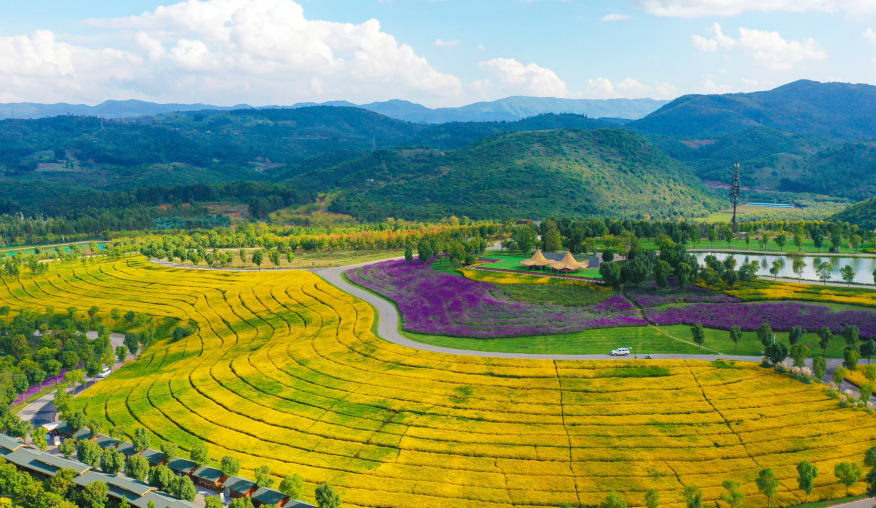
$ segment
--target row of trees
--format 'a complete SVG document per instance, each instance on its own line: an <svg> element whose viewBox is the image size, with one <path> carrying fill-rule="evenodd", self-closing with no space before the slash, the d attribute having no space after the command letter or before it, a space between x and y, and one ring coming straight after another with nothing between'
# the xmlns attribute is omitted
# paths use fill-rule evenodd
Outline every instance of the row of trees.
<svg viewBox="0 0 876 508"><path fill-rule="evenodd" d="M849 490L864 476L864 468L858 462L839 462L834 467L834 474L838 483L844 486L848 497ZM767 498L769 508L773 497L777 495L781 486L781 480L771 468L766 468L759 471L755 483L759 492ZM798 487L805 493L804 502L808 502L808 496L813 493L815 480L819 475L818 467L804 460L796 466L797 475L796 480ZM722 482L723 492L719 498L731 508L742 508L746 495L742 488L743 483L734 479L729 479ZM871 468L866 477L868 497L876 494L876 446L865 452L864 466ZM682 496L686 508L703 508L703 491L697 486L688 486L683 489ZM600 505L600 508L628 508L627 500L616 493L612 491ZM645 508L660 508L660 493L654 489L645 493ZM566 504L560 508L572 508L572 504Z"/></svg>

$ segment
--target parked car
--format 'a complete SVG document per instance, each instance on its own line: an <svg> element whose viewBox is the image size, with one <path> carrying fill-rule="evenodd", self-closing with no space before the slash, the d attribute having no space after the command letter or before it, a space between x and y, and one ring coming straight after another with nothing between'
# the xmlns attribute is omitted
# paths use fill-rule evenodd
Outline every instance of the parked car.
<svg viewBox="0 0 876 508"><path fill-rule="evenodd" d="M628 356L630 353L630 348L617 348L611 352L612 357L613 356Z"/></svg>
<svg viewBox="0 0 876 508"><path fill-rule="evenodd" d="M112 370L108 367L106 367L96 376L100 378L105 378L109 376L112 372Z"/></svg>

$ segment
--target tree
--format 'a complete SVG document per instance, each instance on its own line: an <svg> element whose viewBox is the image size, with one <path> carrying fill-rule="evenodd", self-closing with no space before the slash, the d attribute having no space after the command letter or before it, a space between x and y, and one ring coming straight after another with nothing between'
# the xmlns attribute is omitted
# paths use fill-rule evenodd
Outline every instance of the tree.
<svg viewBox="0 0 876 508"><path fill-rule="evenodd" d="M656 286L660 289L664 289L667 285L667 278L670 273L672 273L672 269L671 265L667 262L663 260L660 260L654 265L653 270L655 276Z"/></svg>
<svg viewBox="0 0 876 508"><path fill-rule="evenodd" d="M128 459L125 465L125 475L129 477L135 478L141 481L145 481L147 479L150 467L148 460L141 456L137 455L131 455Z"/></svg>
<svg viewBox="0 0 876 508"><path fill-rule="evenodd" d="M132 440L133 450L136 453L140 453L151 445L151 441L147 431L145 428L137 428L134 432L134 436Z"/></svg>
<svg viewBox="0 0 876 508"><path fill-rule="evenodd" d="M269 488L274 484L274 480L270 476L271 471L269 466L261 466L254 469L255 483L260 487L264 487Z"/></svg>
<svg viewBox="0 0 876 508"><path fill-rule="evenodd" d="M264 253L260 250L256 250L252 255L252 262L258 266L260 272L260 267L264 260Z"/></svg>
<svg viewBox="0 0 876 508"><path fill-rule="evenodd" d="M425 262L431 260L435 253L431 244L428 240L424 238L419 242L417 246L418 256L419 260Z"/></svg>
<svg viewBox="0 0 876 508"><path fill-rule="evenodd" d="M45 451L48 445L48 440L46 436L46 429L43 427L35 427L31 432L31 438L33 442L41 451Z"/></svg>
<svg viewBox="0 0 876 508"><path fill-rule="evenodd" d="M413 256L412 247L410 243L406 241L405 246L404 257L407 262L411 262L413 260Z"/></svg>
<svg viewBox="0 0 876 508"><path fill-rule="evenodd" d="M625 499L624 499L615 492L611 492L601 504L600 502L600 508L627 508L628 504Z"/></svg>
<svg viewBox="0 0 876 508"><path fill-rule="evenodd" d="M127 357L128 349L126 346L122 345L123 346L118 346L115 348L115 352L116 356L118 359L119 363L123 363Z"/></svg>
<svg viewBox="0 0 876 508"><path fill-rule="evenodd" d="M102 448L95 442L88 440L81 440L76 443L77 459L81 462L94 466L98 466L103 452Z"/></svg>
<svg viewBox="0 0 876 508"><path fill-rule="evenodd" d="M826 285L826 281L830 279L833 270L832 265L828 262L823 262L816 266L816 272L820 280Z"/></svg>
<svg viewBox="0 0 876 508"><path fill-rule="evenodd" d="M866 477L867 486L866 493L867 496L870 497L876 496L876 467L873 467L868 473Z"/></svg>
<svg viewBox="0 0 876 508"><path fill-rule="evenodd" d="M823 355L826 355L826 350L833 336L832 332L830 328L825 326L818 329L816 332L820 339L819 344L823 351Z"/></svg>
<svg viewBox="0 0 876 508"><path fill-rule="evenodd" d="M234 476L238 474L241 468L241 464L238 458L230 456L226 456L222 458L220 468L225 476L229 477Z"/></svg>
<svg viewBox="0 0 876 508"><path fill-rule="evenodd" d="M65 439L58 447L59 452L66 458L70 459L76 453L77 447L77 441L74 439Z"/></svg>
<svg viewBox="0 0 876 508"><path fill-rule="evenodd" d="M707 232L707 237L709 241L709 247L712 248L713 244L718 237L718 233L716 229L714 227L710 227Z"/></svg>
<svg viewBox="0 0 876 508"><path fill-rule="evenodd" d="M108 486L105 482L95 481L86 486L80 495L81 502L80 505L83 508L104 508L108 502L108 494L109 490Z"/></svg>
<svg viewBox="0 0 876 508"><path fill-rule="evenodd" d="M863 470L859 463L850 462L843 462L835 465L834 471L839 483L845 485L846 489L846 496L849 495L848 491L863 475Z"/></svg>
<svg viewBox="0 0 876 508"><path fill-rule="evenodd" d="M798 275L798 280L802 280L802 275L804 272L807 265L805 261L801 258L795 258L792 263L792 269L794 273Z"/></svg>
<svg viewBox="0 0 876 508"><path fill-rule="evenodd" d="M864 341L860 348L861 355L866 358L869 366L870 360L872 356L876 355L876 344L873 339Z"/></svg>
<svg viewBox="0 0 876 508"><path fill-rule="evenodd" d="M793 346L797 344L801 340L805 333L805 331L802 327L798 326L792 326L789 330L789 344Z"/></svg>
<svg viewBox="0 0 876 508"><path fill-rule="evenodd" d="M727 285L730 290L732 290L734 285L736 284L739 278L737 272L732 270L728 270L723 274L722 274L721 278Z"/></svg>
<svg viewBox="0 0 876 508"><path fill-rule="evenodd" d="M876 446L870 448L865 452L864 465L871 468L876 467Z"/></svg>
<svg viewBox="0 0 876 508"><path fill-rule="evenodd" d="M692 273L693 269L689 264L685 263L679 263L677 270L678 279L680 288L686 288L690 283Z"/></svg>
<svg viewBox="0 0 876 508"><path fill-rule="evenodd" d="M694 486L686 486L683 491L683 497L685 504L686 508L702 508L702 492L698 487Z"/></svg>
<svg viewBox="0 0 876 508"><path fill-rule="evenodd" d="M765 322L757 328L756 333L759 340L764 347L768 346L769 344L773 342L773 332L769 323Z"/></svg>
<svg viewBox="0 0 876 508"><path fill-rule="evenodd" d="M797 467L798 476L797 481L800 489L804 491L806 495L803 503L808 502L808 496L812 493L814 486L814 482L818 475L818 468L810 463L805 461L801 462Z"/></svg>
<svg viewBox="0 0 876 508"><path fill-rule="evenodd" d="M123 342L126 347L131 354L136 354L139 348L140 340L139 335L135 332L130 332L125 334L125 337Z"/></svg>
<svg viewBox="0 0 876 508"><path fill-rule="evenodd" d="M720 278L720 277L716 270L710 267L708 267L698 273L700 277L708 287L714 286Z"/></svg>
<svg viewBox="0 0 876 508"><path fill-rule="evenodd" d="M790 347L789 355L793 360L794 366L799 367L805 367L805 362L811 353L809 346L804 344L796 344Z"/></svg>
<svg viewBox="0 0 876 508"><path fill-rule="evenodd" d="M614 252L610 249L605 249L602 255L602 259L604 263L610 263L614 261L615 256Z"/></svg>
<svg viewBox="0 0 876 508"><path fill-rule="evenodd" d="M599 270L604 282L608 285L614 287L618 287L622 284L621 268L618 263L611 262L601 263Z"/></svg>
<svg viewBox="0 0 876 508"><path fill-rule="evenodd" d="M275 268L278 268L281 260L280 252L276 250L271 250L268 255L270 262L275 265Z"/></svg>
<svg viewBox="0 0 876 508"><path fill-rule="evenodd" d="M305 483L303 477L297 474L285 477L281 482L279 486L279 490L291 498L296 500L301 498L304 492Z"/></svg>
<svg viewBox="0 0 876 508"><path fill-rule="evenodd" d="M843 367L837 367L834 371L832 377L833 382L837 384L837 386L841 386L845 379L846 373L847 375L847 370Z"/></svg>
<svg viewBox="0 0 876 508"><path fill-rule="evenodd" d="M843 330L842 335L848 347L851 348L857 349L860 338L860 331L858 327L854 325L848 325Z"/></svg>
<svg viewBox="0 0 876 508"><path fill-rule="evenodd" d="M769 270L770 274L774 276L774 279L776 279L783 266L783 263L779 260L777 260L772 262L771 267Z"/></svg>
<svg viewBox="0 0 876 508"><path fill-rule="evenodd" d="M783 342L776 342L768 345L765 349L765 356L773 365L777 365L785 360L788 355L788 348Z"/></svg>
<svg viewBox="0 0 876 508"><path fill-rule="evenodd" d="M804 241L803 235L799 233L795 233L793 236L793 241L796 246L797 246L798 250L802 250L803 239Z"/></svg>
<svg viewBox="0 0 876 508"><path fill-rule="evenodd" d="M734 344L734 355L738 350L738 344L740 340L741 340L743 336L743 332L739 326L733 326L730 330L730 337Z"/></svg>
<svg viewBox="0 0 876 508"><path fill-rule="evenodd" d="M192 461L196 463L199 467L206 465L209 461L209 449L207 445L203 442L199 442L193 446L190 452L190 456Z"/></svg>
<svg viewBox="0 0 876 508"><path fill-rule="evenodd" d="M824 237L821 231L819 230L814 233L812 237L813 243L817 249L820 254L820 249L824 244Z"/></svg>
<svg viewBox="0 0 876 508"><path fill-rule="evenodd" d="M813 373L815 378L819 380L823 379L826 373L827 367L827 362L824 356L820 356L813 358Z"/></svg>
<svg viewBox="0 0 876 508"><path fill-rule="evenodd" d="M63 468L56 472L56 474L47 481L47 486L50 491L60 496L66 496L74 479L78 476L75 470L68 468Z"/></svg>
<svg viewBox="0 0 876 508"><path fill-rule="evenodd" d="M848 286L853 282L857 274L856 273L851 265L846 265L840 269L840 274L842 279L846 282Z"/></svg>
<svg viewBox="0 0 876 508"><path fill-rule="evenodd" d="M317 488L315 492L315 497L318 508L340 508L341 504L341 498L328 483L322 482Z"/></svg>
<svg viewBox="0 0 876 508"><path fill-rule="evenodd" d="M204 498L205 508L225 508L221 498L217 495Z"/></svg>
<svg viewBox="0 0 876 508"><path fill-rule="evenodd" d="M645 504L646 508L658 508L660 499L659 492L653 489L646 492L645 497Z"/></svg>
<svg viewBox="0 0 876 508"><path fill-rule="evenodd" d="M87 426L90 431L90 437L93 439L97 438L103 428L104 422L100 420L94 419L88 420Z"/></svg>
<svg viewBox="0 0 876 508"><path fill-rule="evenodd" d="M779 246L781 252L782 250L783 252L783 248L787 241L787 236L783 233L778 235L774 238L774 242Z"/></svg>
<svg viewBox="0 0 876 508"><path fill-rule="evenodd" d="M745 498L745 494L741 489L742 483L736 480L729 479L722 482L722 486L727 492L721 494L721 499L728 504L730 508L740 508Z"/></svg>
<svg viewBox="0 0 876 508"><path fill-rule="evenodd" d="M843 353L844 359L843 363L844 367L849 370L853 371L857 370L857 365L860 357L860 353L854 348L847 347Z"/></svg>
<svg viewBox="0 0 876 508"><path fill-rule="evenodd" d="M107 473L114 475L121 471L125 464L125 456L120 452L112 448L107 448L103 453L100 464L100 469Z"/></svg>
<svg viewBox="0 0 876 508"><path fill-rule="evenodd" d="M165 441L160 444L161 457L163 462L169 462L173 460L177 457L179 448L177 444L169 441Z"/></svg>
<svg viewBox="0 0 876 508"><path fill-rule="evenodd" d="M856 253L862 244L863 240L863 238L859 235L855 234L851 236L850 241L851 244Z"/></svg>
<svg viewBox="0 0 876 508"><path fill-rule="evenodd" d="M240 498L232 499L227 508L254 508L254 505L249 497L244 497Z"/></svg>
<svg viewBox="0 0 876 508"><path fill-rule="evenodd" d="M191 478L186 475L175 478L171 487L171 492L176 498L187 501L194 501L197 495L197 490Z"/></svg>
<svg viewBox="0 0 876 508"><path fill-rule="evenodd" d="M777 492L780 482L771 468L767 468L762 470L761 470L756 480L756 484L761 493L767 497L768 501L768 507L771 507L771 499Z"/></svg>
<svg viewBox="0 0 876 508"><path fill-rule="evenodd" d="M247 260L247 252L245 249L241 248L238 253L239 259L240 259L243 266L245 267Z"/></svg>
<svg viewBox="0 0 876 508"><path fill-rule="evenodd" d="M159 465L150 469L148 475L148 483L152 486L158 488L159 490L170 491L173 485L175 477L174 473L165 465Z"/></svg>
<svg viewBox="0 0 876 508"><path fill-rule="evenodd" d="M698 323L690 328L693 337L693 341L698 344L700 351L706 339L705 330L702 324Z"/></svg>

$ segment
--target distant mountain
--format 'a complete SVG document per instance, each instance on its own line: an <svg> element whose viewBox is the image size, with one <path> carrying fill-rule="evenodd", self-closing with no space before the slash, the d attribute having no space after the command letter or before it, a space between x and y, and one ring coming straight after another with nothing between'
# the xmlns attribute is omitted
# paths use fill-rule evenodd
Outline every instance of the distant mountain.
<svg viewBox="0 0 876 508"><path fill-rule="evenodd" d="M813 134L851 140L870 139L876 137L876 86L831 82L827 83L805 80L799 80L771 90L762 92L716 95L688 95L678 98L642 119L627 124L628 128L641 132L688 137L713 137L754 127L768 127L801 134Z"/></svg>
<svg viewBox="0 0 876 508"><path fill-rule="evenodd" d="M296 188L324 191L335 190L345 191L345 197L332 202L332 211L369 219L388 216L412 219L432 219L455 215L478 219L551 216L582 217L608 214L615 217L669 217L690 216L719 208L723 203L698 180L690 175L682 166L636 134L622 129L585 130L572 128L496 134L455 151L446 151L424 148L401 148L377 151L330 168L319 169L298 176L289 181Z"/></svg>
<svg viewBox="0 0 876 508"><path fill-rule="evenodd" d="M445 108L431 109L421 105L401 100L395 100L358 105L345 101L333 101L321 103L306 102L287 106L265 106L258 109L293 109L316 106L356 107L381 114L394 119L420 123L434 124L452 122L514 121L547 113L566 113L584 115L594 118L607 117L622 119L639 119L669 102L650 99L636 99L582 100L529 97L510 97L499 101L477 103L457 108ZM206 110L222 111L252 108L245 104L228 107L199 104L159 104L135 100L107 101L95 106L79 104L38 104L32 103L0 104L0 119L16 118L31 119L63 115L92 116L114 119L179 112Z"/></svg>
<svg viewBox="0 0 876 508"><path fill-rule="evenodd" d="M223 107L201 104L159 104L135 100L126 100L124 101L106 101L95 106L90 106L82 104L68 104L64 103L52 104L21 103L9 104L0 104L0 119L16 118L21 119L34 119L65 115L86 116L94 116L109 119L114 119L134 117L145 115L155 115L179 111L183 112L205 110L228 110L252 108L247 105L239 105L231 107Z"/></svg>

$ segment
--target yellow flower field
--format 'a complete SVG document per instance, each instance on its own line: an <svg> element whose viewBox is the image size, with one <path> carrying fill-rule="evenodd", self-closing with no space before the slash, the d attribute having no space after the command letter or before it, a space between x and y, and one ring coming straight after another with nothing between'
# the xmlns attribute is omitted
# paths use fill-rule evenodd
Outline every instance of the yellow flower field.
<svg viewBox="0 0 876 508"><path fill-rule="evenodd" d="M621 494L634 506L644 506L644 493L654 488L661 493L661 505L680 507L683 486L699 485L710 507L719 499L723 479L742 480L749 507L767 506L753 482L761 468L772 467L783 482L772 506L799 504L804 498L795 481L797 462L810 460L821 470L811 500L844 497L844 489L832 475L836 461L862 461L864 451L876 443L876 418L860 410L839 408L822 387L802 384L751 363L719 368L703 361L551 361L453 356L405 348L374 337L372 308L306 271L243 273L170 269L131 259L83 267L55 268L42 276L7 281L0 288L1 305L121 308L198 323L198 332L178 342L155 344L138 360L90 388L76 400L87 413L116 425L147 428L155 439L173 440L188 450L199 438L209 442L214 461L227 454L240 457L246 470L267 464L278 477L299 473L308 480L308 501L319 481L333 484L349 507L424 508L494 508L596 505L612 490ZM861 482L851 492L863 493Z"/></svg>

